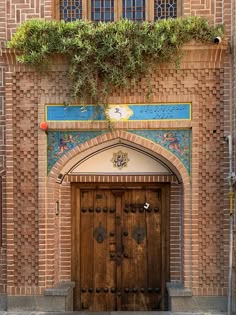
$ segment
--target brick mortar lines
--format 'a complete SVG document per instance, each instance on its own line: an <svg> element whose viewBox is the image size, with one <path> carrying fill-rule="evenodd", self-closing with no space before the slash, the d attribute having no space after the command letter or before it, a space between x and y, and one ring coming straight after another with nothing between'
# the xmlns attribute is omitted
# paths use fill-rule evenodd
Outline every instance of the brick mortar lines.
<svg viewBox="0 0 236 315"><path fill-rule="evenodd" d="M6 143L9 143L6 147L6 175L7 179L6 186L6 207L7 211L6 220L6 236L7 258L8 263L7 274L7 286L13 286L14 262L13 256L14 250L14 237L13 239L14 232L14 228L12 223L13 215L13 169L12 171L13 158L12 154L13 150L13 141L12 118L12 73L10 68L5 75L5 81L6 85L5 94L6 119L6 130L9 130L6 134Z"/></svg>
<svg viewBox="0 0 236 315"><path fill-rule="evenodd" d="M198 70L201 71L198 73L201 73L202 70ZM201 79L198 81L201 82ZM195 70L194 74L196 72ZM201 77L201 76L200 75L200 77ZM180 88L180 90L181 90L181 89ZM215 93L215 92L214 91L214 93Z"/></svg>
<svg viewBox="0 0 236 315"><path fill-rule="evenodd" d="M236 6L235 1L232 1L232 7L233 5L232 12L232 27L233 27L231 40L232 39L231 45L234 47L232 57L232 71L233 75L232 80L232 127L233 141L234 145L236 141L236 48L235 50L236 44ZM236 308L236 233L234 233L234 241L233 268L233 288L234 308L234 312ZM233 146L234 152L234 159L233 163L234 167L234 170L236 170L236 164L235 153L236 155L235 149L235 145ZM236 231L236 221L235 219L234 226L234 231ZM236 193L236 187L234 190L235 190Z"/></svg>
<svg viewBox="0 0 236 315"><path fill-rule="evenodd" d="M38 161L38 170L39 182L38 193L39 197L38 201L39 215L39 230L42 231L44 230L47 231L47 220L45 203L46 197L47 199L45 190L47 178L46 177L47 172L46 167L46 147L47 149L46 134L42 131L38 131L38 152L39 156ZM39 233L39 286L46 286L46 277L45 258L47 251L46 232L44 233ZM44 120L44 109L42 112L42 107L39 103L38 108L38 127L40 122Z"/></svg>
<svg viewBox="0 0 236 315"><path fill-rule="evenodd" d="M189 76L193 75L196 70L194 70L191 72L188 70L182 70L175 86L168 86L168 82L166 82L166 86L164 85L160 86L159 82L163 80L167 76L172 75L170 76L176 77L176 73L175 70L170 69L166 70L163 70L161 74L163 78L162 77L155 81L155 85L157 88L154 98L155 100L156 98L162 101L167 97L165 96L171 94L172 100L180 98L190 98L194 93L194 87L190 88L184 87L184 80L181 79L181 75L190 77ZM51 81L55 83L55 76L57 76L57 72L51 76L48 93L47 100L54 100L54 96L57 100L64 99L64 94L66 96L67 90L61 83L64 79L62 75L60 75L58 80L59 84L59 88L54 89L51 94L49 93ZM142 100L142 96L140 96L140 91L143 95L142 88L142 82L137 88L136 92L134 91L130 99L133 100L138 99ZM114 91L113 98L115 98L117 93L122 93L122 99L119 95L118 98L120 100L128 100L127 91L124 97L122 91ZM201 70L198 71L199 77L201 82ZM49 223L53 225L53 220ZM52 264L53 267L53 260L50 260ZM40 103L43 104L42 99L41 99ZM49 206L53 207L53 203ZM45 93L42 90L40 93ZM170 101L171 98L167 99ZM43 90L45 89L45 84ZM118 131L117 134L118 136ZM189 204L189 199L188 202Z"/></svg>
<svg viewBox="0 0 236 315"><path fill-rule="evenodd" d="M222 121L222 115L223 111L220 107L222 104L222 98L220 94L216 100L215 107L211 105L211 107L207 104L206 93L202 96L201 113L199 119L201 121L199 139L202 144L200 155L201 175L199 178L199 185L201 193L201 199L199 204L199 208L201 211L199 218L199 250L202 254L198 269L199 271L199 283L203 286L209 282L215 286L219 283L224 287L224 277L222 277L225 268L222 244L221 240L223 239L222 231L217 231L216 227L222 226L223 222L220 213L223 208L223 203L217 197L219 190L224 179L217 166L216 161L221 165L223 153L221 142L222 142L221 136L223 133L223 125L218 123ZM213 249L216 248L217 254L213 254ZM221 88L216 86L215 88L220 92ZM213 208L212 201L215 203ZM213 155L215 163L213 163ZM214 177L214 185L212 181Z"/></svg>
<svg viewBox="0 0 236 315"><path fill-rule="evenodd" d="M0 174L2 181L2 219L2 234L0 235L2 244L0 250L0 292L5 294L6 290L7 275L6 256L7 252L6 241L6 205L5 207L6 201L6 187L5 164L5 87L4 89L5 83L5 65L2 56L0 56L0 113L0 122L1 134L0 142L1 140L0 151Z"/></svg>
<svg viewBox="0 0 236 315"><path fill-rule="evenodd" d="M14 160L16 160L17 154L22 151L22 146L25 140L29 135L28 133L25 139L21 137L24 133L23 129L21 129L20 125L18 126L22 132L19 139L16 141L14 133L13 121L12 118L15 117L15 123L17 123L16 116L17 116L19 125L19 119L22 119L21 114L21 110L18 108L20 101L19 97L16 103L15 103L14 112L11 104L15 102L16 98L12 95L15 93L16 82L12 84L16 74L11 73L7 74L7 78L11 78L6 80L6 114L8 118L7 121L7 143L8 143L6 151L10 153L7 154L7 164L13 166L13 156L15 157ZM14 225L9 225L8 232L9 238L8 243L8 258L7 256L8 264L8 280L8 293L13 293L11 287L12 284L18 285L19 284L15 277L15 272L17 272L18 277L23 275L22 272L23 271L25 275L25 271L16 270L18 262L19 260L21 263L20 269L24 267L24 261L18 259L21 255L19 252L15 261L14 254L15 251L10 251L9 249L14 247L18 248L22 248L22 244L17 245L14 241L22 239L19 234L21 229L23 229L25 225L24 221L21 226L18 221L14 223L16 223L20 230L14 229ZM13 194L14 189L13 186L13 174L9 167L7 168L8 184L9 187L7 195L7 204L9 204L8 209L12 209L12 214L10 217L10 211L8 211L8 222L13 220L14 214L12 206L12 201L19 191L20 183L17 188L17 192ZM29 250L29 245L23 247L25 255L31 259L34 254L27 252L27 247ZM19 172L19 168L20 163L15 163L14 178L17 179L15 176L19 176L15 173ZM15 206L20 202L18 202L22 197L21 195L16 201ZM29 243L30 238L34 236L31 235L27 237L27 243ZM32 231L32 226L30 223L29 230L31 234ZM21 213L20 209L16 210L16 214ZM24 124L23 128L29 125L29 120L26 125ZM15 115L15 110L18 111L19 115ZM24 207L25 211L28 205L24 204L25 208ZM23 153L19 160L21 160L24 155ZM33 136L35 132L31 132L31 136ZM21 291L15 291L15 293L19 292ZM37 83L35 88L37 89ZM12 91L14 87L14 93ZM17 153L14 155L13 152ZM28 149L25 147L26 151ZM20 208L22 206L19 204ZM20 220L23 218L21 216ZM36 243L34 243L35 248ZM26 265L29 263L27 261ZM34 265L35 270L36 265ZM24 170L24 167L21 168ZM35 176L32 177L35 179ZM32 143L34 144L34 140ZM15 235L15 237L11 236Z"/></svg>

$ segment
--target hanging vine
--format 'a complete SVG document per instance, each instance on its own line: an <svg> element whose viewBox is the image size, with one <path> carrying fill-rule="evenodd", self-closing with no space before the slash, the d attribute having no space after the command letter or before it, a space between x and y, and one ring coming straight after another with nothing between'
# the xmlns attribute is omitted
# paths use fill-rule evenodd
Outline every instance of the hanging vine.
<svg viewBox="0 0 236 315"><path fill-rule="evenodd" d="M209 25L208 21L199 17L182 18L163 20L156 22L148 22L138 23L127 20L123 20L116 22L95 24L91 22L79 20L75 22L66 23L62 21L29 20L20 26L8 44L8 48L15 49L18 55L18 61L25 64L41 67L49 64L51 57L56 54L61 54L67 56L69 61L69 78L72 83L71 90L74 99L86 100L92 98L96 104L106 104L109 92L114 87L127 87L137 79L147 75L152 67L160 63L171 62L178 63L180 59L182 46L191 40L195 40L200 42L211 43L213 38L217 36L223 36L224 31L222 26L213 27Z"/></svg>

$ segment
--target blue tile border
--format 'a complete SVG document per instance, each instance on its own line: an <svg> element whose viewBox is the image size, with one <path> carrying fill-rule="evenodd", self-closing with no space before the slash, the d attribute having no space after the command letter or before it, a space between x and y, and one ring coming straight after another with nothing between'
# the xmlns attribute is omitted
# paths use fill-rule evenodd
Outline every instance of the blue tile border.
<svg viewBox="0 0 236 315"><path fill-rule="evenodd" d="M178 130L167 129L163 130L126 130L129 132L137 135L156 143L172 153L181 161L187 170L190 175L191 171L191 130L187 129L183 130ZM47 172L49 173L51 169L60 158L65 154L75 147L85 142L108 132L104 130L102 131L57 131L48 131L47 138Z"/></svg>
<svg viewBox="0 0 236 315"><path fill-rule="evenodd" d="M130 132L137 135L147 139L161 146L169 151L175 155L183 164L187 170L190 175L191 171L191 129L180 130L166 129L164 130L127 130Z"/></svg>
<svg viewBox="0 0 236 315"><path fill-rule="evenodd" d="M191 103L165 103L161 104L155 103L157 104L112 104L108 106L107 114L112 121L157 121L162 120L166 121L179 120L191 120ZM92 105L72 105L68 106L62 105L46 105L46 119L48 122L53 121L63 122L66 121L102 121L106 120L104 113L103 107L99 105L96 106Z"/></svg>

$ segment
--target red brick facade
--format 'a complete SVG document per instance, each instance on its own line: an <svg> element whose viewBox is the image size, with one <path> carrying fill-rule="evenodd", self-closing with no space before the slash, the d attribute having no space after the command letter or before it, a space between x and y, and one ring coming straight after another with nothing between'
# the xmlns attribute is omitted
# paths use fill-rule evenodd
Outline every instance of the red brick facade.
<svg viewBox="0 0 236 315"><path fill-rule="evenodd" d="M231 42L231 46L233 49L231 69L232 69L232 78L231 85L232 93L231 97L232 101L232 114L231 119L232 125L231 125L233 137L233 143L234 151L235 149L235 141L236 119L236 48L235 50L236 44L236 5L234 1L232 1L232 27ZM234 312L236 312L236 238L235 233L236 229L235 212L234 210L234 226L233 231L234 229L233 239L234 243L233 248L233 281L232 279L233 285L233 305L232 307ZM234 152L234 171L236 166L235 161L236 161L235 156L235 151ZM234 205L234 209L236 208Z"/></svg>
<svg viewBox="0 0 236 315"><path fill-rule="evenodd" d="M0 254L0 292L9 296L44 295L45 288L50 288L62 281L71 281L71 182L169 182L171 186L170 195L170 281L182 283L185 289L191 289L193 296L227 296L228 278L228 234L229 210L227 177L228 173L228 147L223 137L235 133L235 107L236 94L235 48L232 60L226 43L228 39L235 46L235 34L230 27L236 27L231 20L235 7L234 1L225 0L222 8L222 1L183 1L183 16L200 15L209 19L212 24L225 23L227 36L223 44L206 46L194 43L186 45L184 58L178 71L172 64L163 65L152 72L151 81L154 93L148 103L161 102L192 102L192 121L117 122L114 130L80 145L67 153L58 161L47 176L46 134L39 129L39 123L45 119L45 104L61 104L69 98L69 87L65 73L67 66L61 60L57 59L48 74L39 74L32 69L18 65L13 54L4 48L5 44L20 23L28 19L37 18L52 19L54 2L49 0L27 1L23 4L16 0L8 0L0 5L0 39L2 43L2 55L0 59L0 174L3 186L2 243ZM75 157L89 149L95 151L99 144L117 140L128 142L150 152L161 156L174 167L182 182L178 182L176 177L140 176L66 176L61 185L57 183L58 176ZM191 176L174 155L163 150L157 145L136 135L128 133L126 129L169 129L192 129L192 149ZM110 104L145 103L146 87L144 80L138 83L132 90L114 90L109 99ZM98 130L106 128L106 123L102 122L50 122L50 130ZM61 211L59 216L55 215L55 203L59 199Z"/></svg>

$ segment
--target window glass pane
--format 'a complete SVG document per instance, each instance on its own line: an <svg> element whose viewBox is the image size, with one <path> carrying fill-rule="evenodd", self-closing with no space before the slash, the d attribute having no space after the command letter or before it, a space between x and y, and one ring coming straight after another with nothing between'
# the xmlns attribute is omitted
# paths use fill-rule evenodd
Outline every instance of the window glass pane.
<svg viewBox="0 0 236 315"><path fill-rule="evenodd" d="M94 1L95 3L94 7L96 8L100 8L100 1Z"/></svg>
<svg viewBox="0 0 236 315"><path fill-rule="evenodd" d="M177 17L177 0L154 0L154 19L156 20L160 19L175 18Z"/></svg>
<svg viewBox="0 0 236 315"><path fill-rule="evenodd" d="M103 22L113 21L114 19L114 0L92 0L91 3L91 20L94 21L98 22L99 21L105 21Z"/></svg>
<svg viewBox="0 0 236 315"><path fill-rule="evenodd" d="M82 18L82 0L61 0L60 3L60 18L68 22L74 21Z"/></svg>
<svg viewBox="0 0 236 315"><path fill-rule="evenodd" d="M141 21L145 20L145 0L123 0L122 4L123 4L122 10L122 14L123 18L130 19L136 21Z"/></svg>
<svg viewBox="0 0 236 315"><path fill-rule="evenodd" d="M130 0L127 0L126 2L126 6L130 8L132 7L132 2L134 1Z"/></svg>

